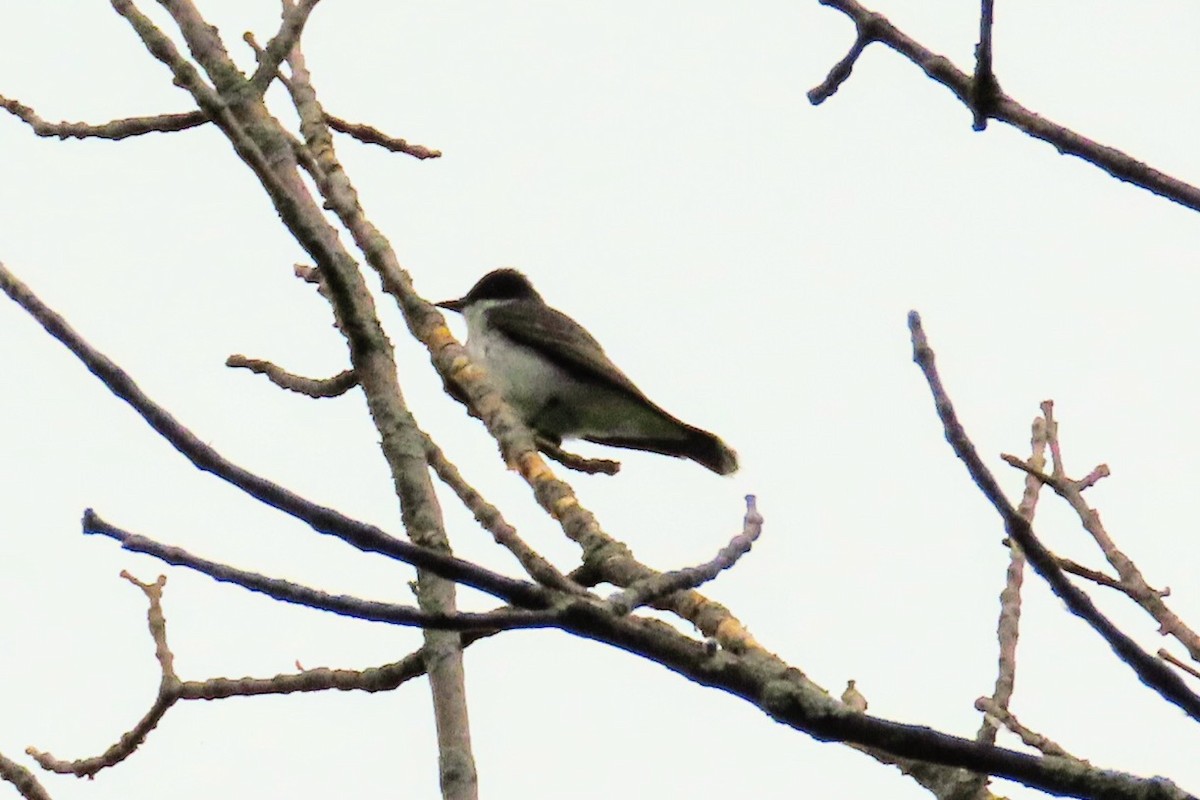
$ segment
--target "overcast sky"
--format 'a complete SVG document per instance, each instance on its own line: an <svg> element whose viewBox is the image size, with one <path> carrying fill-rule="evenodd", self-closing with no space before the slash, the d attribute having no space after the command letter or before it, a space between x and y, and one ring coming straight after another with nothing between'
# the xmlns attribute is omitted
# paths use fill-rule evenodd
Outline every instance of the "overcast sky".
<svg viewBox="0 0 1200 800"><path fill-rule="evenodd" d="M853 41L851 24L813 0L753 3L404 3L328 0L315 11L303 41L316 88L329 111L445 152L423 163L338 137L339 153L366 206L428 299L455 298L492 267L523 269L551 303L584 323L651 398L690 423L715 431L740 452L743 470L728 479L661 456L579 448L623 460L620 476L568 477L608 531L662 570L707 561L740 527L745 493L757 493L767 527L752 553L705 591L731 608L764 644L837 694L854 677L878 715L972 737L980 722L972 704L995 680L997 599L1007 562L1002 527L946 445L909 345L904 315L919 308L963 422L1015 501L1022 481L996 456L1025 452L1039 401L1056 400L1068 470L1078 476L1107 461L1114 475L1087 493L1111 532L1183 618L1200 625L1195 489L1200 217L997 123L973 134L969 112L900 56L872 46L839 94L817 109L804 97ZM89 505L118 525L241 567L371 599L409 602L410 570L322 538L189 465L13 304L0 301L0 600L6 632L0 654L0 752L27 763L27 745L73 759L101 753L149 707L159 680L141 593L116 577L125 568L148 581L165 571L168 632L182 678L269 676L303 666L364 667L394 660L420 644L420 633L283 605L79 535L79 514ZM287 235L255 180L214 128L114 142L41 140L7 114L0 118L0 259L202 439L243 465L315 500L398 533L398 507L360 394L319 402L287 394L222 361L240 352L316 377L348 366L326 304L290 273L305 254ZM470 648L466 660L474 741L483 797L927 797L915 783L861 755L778 725L750 706L635 658L558 632L513 632ZM416 680L394 692L239 699L175 707L131 760L89 781L43 776L55 800L143 797L436 797L436 754L427 684ZM1024 2L998 4L995 65L1002 88L1035 111L1186 180L1200 180L1195 77L1200 10L1194 3ZM1198 727L1158 698L1033 576L1027 581L1013 710L1025 723L1095 764L1200 787ZM0 3L0 91L52 119L97 121L192 107L106 2ZM470 479L535 546L567 570L578 554L500 461L482 426L451 401L389 302L380 302L412 410ZM976 3L881 0L870 4L919 41L967 68L977 33ZM243 66L253 63L241 32L267 40L279 22L272 0L197 0ZM1101 557L1060 502L1046 494L1034 525L1050 548L1098 568ZM519 567L448 497L445 514L456 552L516 575ZM1107 592L1085 587L1147 649L1164 645L1153 622ZM483 609L487 598L464 591L462 605ZM999 783L1013 799L1036 793Z"/></svg>

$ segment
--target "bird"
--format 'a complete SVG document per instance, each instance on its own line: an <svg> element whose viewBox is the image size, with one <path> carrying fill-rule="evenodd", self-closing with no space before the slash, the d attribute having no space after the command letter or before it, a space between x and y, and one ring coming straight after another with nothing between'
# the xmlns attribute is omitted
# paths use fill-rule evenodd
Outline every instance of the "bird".
<svg viewBox="0 0 1200 800"><path fill-rule="evenodd" d="M737 454L716 435L681 421L650 400L607 356L595 338L575 320L548 305L523 273L506 267L487 273L462 298L440 302L435 305L464 315L468 332L466 347L472 359L483 365L507 402L537 436L556 447L565 439L576 438L603 445L651 452L691 460L722 476L738 470Z"/></svg>

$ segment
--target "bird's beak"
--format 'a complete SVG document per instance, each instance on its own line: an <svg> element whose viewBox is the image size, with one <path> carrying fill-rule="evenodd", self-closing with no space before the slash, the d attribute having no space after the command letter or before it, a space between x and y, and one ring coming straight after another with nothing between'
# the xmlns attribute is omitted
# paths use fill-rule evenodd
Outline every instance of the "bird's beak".
<svg viewBox="0 0 1200 800"><path fill-rule="evenodd" d="M459 298L461 299L448 300L435 303L436 306L460 313L461 313L465 305L465 298Z"/></svg>

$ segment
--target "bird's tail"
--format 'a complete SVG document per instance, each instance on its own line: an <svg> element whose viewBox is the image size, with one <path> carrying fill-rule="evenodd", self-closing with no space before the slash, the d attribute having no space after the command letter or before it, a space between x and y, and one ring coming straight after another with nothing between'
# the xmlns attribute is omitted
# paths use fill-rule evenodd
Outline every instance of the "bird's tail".
<svg viewBox="0 0 1200 800"><path fill-rule="evenodd" d="M736 452L726 445L720 438L715 435L699 429L692 429L690 433L688 451L683 455L720 475L730 475L738 469L738 460Z"/></svg>
<svg viewBox="0 0 1200 800"><path fill-rule="evenodd" d="M652 452L675 457L689 459L720 475L729 475L738 469L737 454L715 435L675 420L679 426L683 435L679 437L646 438L638 437L613 437L587 436L585 440L604 445Z"/></svg>

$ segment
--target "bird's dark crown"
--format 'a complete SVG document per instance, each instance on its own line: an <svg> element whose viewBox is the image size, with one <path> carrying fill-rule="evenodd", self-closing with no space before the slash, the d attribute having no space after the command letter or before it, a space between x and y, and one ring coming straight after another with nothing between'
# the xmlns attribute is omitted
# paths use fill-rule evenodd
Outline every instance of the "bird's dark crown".
<svg viewBox="0 0 1200 800"><path fill-rule="evenodd" d="M463 299L468 304L482 300L542 299L529 280L518 270L509 268L495 270L485 275L474 285Z"/></svg>

